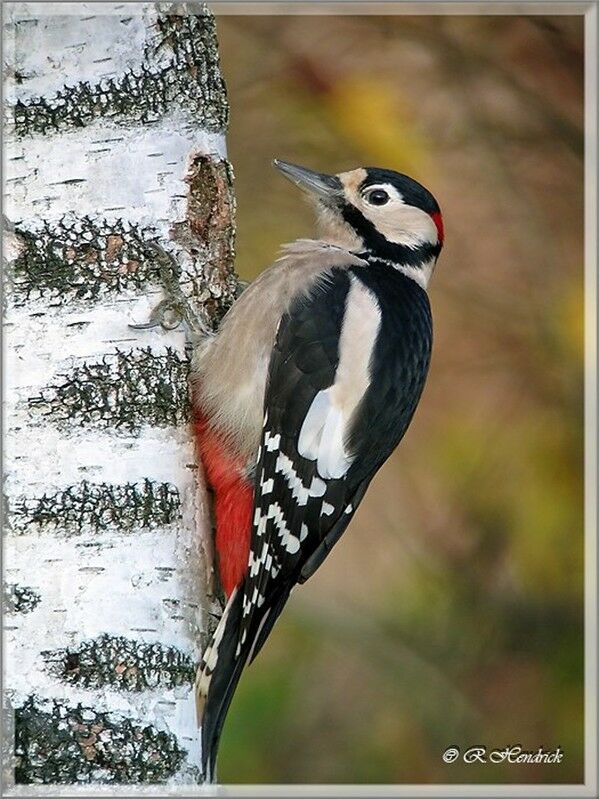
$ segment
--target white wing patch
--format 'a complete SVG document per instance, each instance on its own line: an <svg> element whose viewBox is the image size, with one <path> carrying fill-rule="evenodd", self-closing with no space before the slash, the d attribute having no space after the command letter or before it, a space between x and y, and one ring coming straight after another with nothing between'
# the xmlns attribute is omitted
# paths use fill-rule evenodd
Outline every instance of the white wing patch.
<svg viewBox="0 0 599 799"><path fill-rule="evenodd" d="M262 497L269 494L272 493L274 486L274 481L272 477L266 480L262 479L260 484Z"/></svg>
<svg viewBox="0 0 599 799"><path fill-rule="evenodd" d="M353 414L370 384L370 362L381 322L381 312L375 295L352 274L350 289L348 293L339 347L339 363L333 385L316 395L307 413L301 428L298 443L298 451L301 456L317 462L318 474L325 479L334 479L342 477L352 464L353 458L345 445Z"/></svg>
<svg viewBox="0 0 599 799"><path fill-rule="evenodd" d="M300 431L298 446L298 453L309 460L317 460L324 426L331 406L330 399L330 389L319 391L314 398L306 415Z"/></svg>
<svg viewBox="0 0 599 799"><path fill-rule="evenodd" d="M265 514L262 514L259 508L256 509L254 520L254 524L257 525L256 532L257 536L263 536L266 530L267 523L271 520L276 528L280 539L280 547L285 549L290 554L296 554L299 550L301 538L301 533L299 538L290 531L285 520L283 512L280 506L277 502L273 502L268 508ZM272 559L268 554L268 547L262 550L261 559L265 561L265 566L275 576L274 571L274 567L271 567ZM250 570L250 575L253 576L252 571L253 567L257 574L258 567L252 554L249 562Z"/></svg>
<svg viewBox="0 0 599 799"><path fill-rule="evenodd" d="M286 456L283 452L279 452L275 466L275 471L280 473L284 476L293 497L299 506L306 506L309 497L318 497L323 496L326 490L326 485L322 480L315 476L312 481L309 487L304 486L303 482L296 472L290 458Z"/></svg>
<svg viewBox="0 0 599 799"><path fill-rule="evenodd" d="M272 435L268 432L266 432L264 440L265 446L267 451L274 451L278 449L280 445L281 438L280 434Z"/></svg>

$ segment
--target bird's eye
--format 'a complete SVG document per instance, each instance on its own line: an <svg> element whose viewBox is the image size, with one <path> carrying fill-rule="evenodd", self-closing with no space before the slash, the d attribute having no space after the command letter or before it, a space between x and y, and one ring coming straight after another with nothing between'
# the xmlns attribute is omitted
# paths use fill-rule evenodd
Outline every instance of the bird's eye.
<svg viewBox="0 0 599 799"><path fill-rule="evenodd" d="M380 206L386 204L389 200L389 194L383 189L374 189L364 194L365 198L368 203L373 205Z"/></svg>

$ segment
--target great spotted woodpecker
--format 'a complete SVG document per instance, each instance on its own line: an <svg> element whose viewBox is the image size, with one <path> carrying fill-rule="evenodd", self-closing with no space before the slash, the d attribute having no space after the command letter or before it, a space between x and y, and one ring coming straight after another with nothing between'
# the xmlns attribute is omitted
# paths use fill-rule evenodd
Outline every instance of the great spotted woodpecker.
<svg viewBox="0 0 599 799"><path fill-rule="evenodd" d="M257 656L294 587L311 577L346 529L373 476L399 443L416 409L428 371L432 340L432 321L426 289L443 244L443 221L437 201L426 188L403 174L376 168L359 168L332 177L277 160L273 164L296 185L315 197L320 234L317 240L299 240L285 247L279 260L248 287L225 316L218 331L197 347L192 366L199 447L207 479L215 494L216 550L222 587L227 597L225 609L198 671L196 693L202 729L202 759L205 780L214 780L217 748L224 719L243 668Z"/></svg>

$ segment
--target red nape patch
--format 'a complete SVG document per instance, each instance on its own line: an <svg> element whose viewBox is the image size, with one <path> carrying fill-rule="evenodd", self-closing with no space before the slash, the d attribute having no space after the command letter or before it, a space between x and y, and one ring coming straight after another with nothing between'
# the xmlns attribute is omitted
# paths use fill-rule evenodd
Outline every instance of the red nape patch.
<svg viewBox="0 0 599 799"><path fill-rule="evenodd" d="M198 445L207 480L215 495L216 536L215 541L221 585L227 597L243 579L247 570L250 550L251 522L253 507L253 485L242 476L243 462L239 457L231 453L222 437L210 428L204 417L198 414L195 421L195 428Z"/></svg>
<svg viewBox="0 0 599 799"><path fill-rule="evenodd" d="M438 237L438 243L442 245L444 241L444 226L442 214L440 212L436 212L430 215L437 229Z"/></svg>

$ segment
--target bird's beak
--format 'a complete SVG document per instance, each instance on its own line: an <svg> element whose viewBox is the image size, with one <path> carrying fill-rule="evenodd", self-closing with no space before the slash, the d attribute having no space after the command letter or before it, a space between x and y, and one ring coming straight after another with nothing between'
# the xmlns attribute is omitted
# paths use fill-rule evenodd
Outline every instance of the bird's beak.
<svg viewBox="0 0 599 799"><path fill-rule="evenodd" d="M321 199L329 201L341 196L343 188L340 180L338 177L320 173L289 163L274 158L273 165L280 171L293 183L304 191Z"/></svg>

